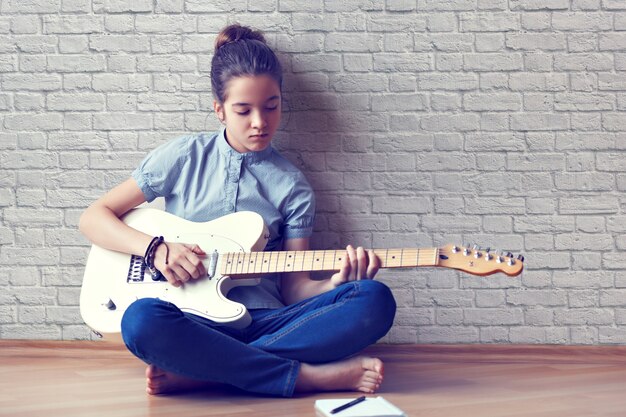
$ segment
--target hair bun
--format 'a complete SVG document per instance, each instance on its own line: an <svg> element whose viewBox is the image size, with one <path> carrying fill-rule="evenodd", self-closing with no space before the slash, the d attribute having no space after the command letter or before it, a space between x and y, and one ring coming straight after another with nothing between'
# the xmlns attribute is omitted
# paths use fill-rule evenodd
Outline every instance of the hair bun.
<svg viewBox="0 0 626 417"><path fill-rule="evenodd" d="M233 24L224 28L218 35L215 42L215 51L226 44L235 42L241 40L247 40L247 39L260 41L265 44L266 42L263 34L259 31L254 30L249 27L238 24Z"/></svg>

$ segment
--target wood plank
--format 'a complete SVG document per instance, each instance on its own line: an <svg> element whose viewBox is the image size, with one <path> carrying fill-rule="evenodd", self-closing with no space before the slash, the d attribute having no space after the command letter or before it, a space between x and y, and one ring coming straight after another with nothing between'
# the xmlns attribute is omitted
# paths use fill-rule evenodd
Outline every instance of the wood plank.
<svg viewBox="0 0 626 417"><path fill-rule="evenodd" d="M400 407L410 416L480 417L565 416L569 417L623 416L626 404L622 389L626 383L626 346L455 345L376 345L366 350L367 354L378 356L385 362L385 381L379 393ZM0 340L0 416L23 417L46 416L83 417L170 416L185 417L208 416L244 417L257 416L314 416L313 403L318 398L355 398L357 393L338 392L296 396L293 400L251 395L226 385L199 392L165 396L150 396L145 393L144 365L118 344L78 341L36 341Z"/></svg>

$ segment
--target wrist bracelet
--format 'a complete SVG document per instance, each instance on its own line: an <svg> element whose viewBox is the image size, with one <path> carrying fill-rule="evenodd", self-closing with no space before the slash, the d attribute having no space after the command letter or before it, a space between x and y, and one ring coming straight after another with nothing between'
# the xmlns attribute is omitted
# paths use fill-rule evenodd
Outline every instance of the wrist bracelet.
<svg viewBox="0 0 626 417"><path fill-rule="evenodd" d="M153 280L161 280L162 275L154 265L154 260L157 248L160 244L164 242L163 236L158 236L153 238L148 246L144 255L144 264L149 271L152 276ZM167 252L169 253L169 248L167 248ZM166 257L166 264L167 262L167 255Z"/></svg>

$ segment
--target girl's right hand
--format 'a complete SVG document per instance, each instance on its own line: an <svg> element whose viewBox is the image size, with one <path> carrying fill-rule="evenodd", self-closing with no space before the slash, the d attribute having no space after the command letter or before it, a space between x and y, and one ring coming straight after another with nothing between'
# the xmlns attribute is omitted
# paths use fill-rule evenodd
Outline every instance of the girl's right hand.
<svg viewBox="0 0 626 417"><path fill-rule="evenodd" d="M206 276L207 272L201 260L206 257L206 253L197 245L186 244L171 242L165 242L158 246L155 255L154 265L173 286L180 287L186 282L192 279L197 279ZM166 254L168 263L166 265Z"/></svg>

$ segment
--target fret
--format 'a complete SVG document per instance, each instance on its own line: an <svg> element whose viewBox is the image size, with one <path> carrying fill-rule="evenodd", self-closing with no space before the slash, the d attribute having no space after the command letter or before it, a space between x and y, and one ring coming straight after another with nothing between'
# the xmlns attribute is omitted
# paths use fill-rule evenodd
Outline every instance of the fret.
<svg viewBox="0 0 626 417"><path fill-rule="evenodd" d="M287 257L286 259L287 267L285 270L285 272L293 272L294 262L293 255L293 251L289 251L288 253L287 251Z"/></svg>
<svg viewBox="0 0 626 417"><path fill-rule="evenodd" d="M267 255L269 252L262 252L261 258L262 257L260 265L259 264L260 273L269 272L267 271L263 271L263 268L267 266L268 264L268 260L266 259Z"/></svg>
<svg viewBox="0 0 626 417"><path fill-rule="evenodd" d="M235 274L236 273L242 274L244 272L243 267L243 260L242 258L246 255L243 253L239 252L237 255L237 261Z"/></svg>
<svg viewBox="0 0 626 417"><path fill-rule="evenodd" d="M300 271L304 271L305 269L304 263L305 261L306 256L304 255L308 252L302 252L301 255L302 260L301 264L301 268Z"/></svg>
<svg viewBox="0 0 626 417"><path fill-rule="evenodd" d="M257 269L258 263L258 259L259 253L263 253L261 252L255 252L255 254L254 261L251 260L250 263L252 267L253 272L258 273L260 272Z"/></svg>

